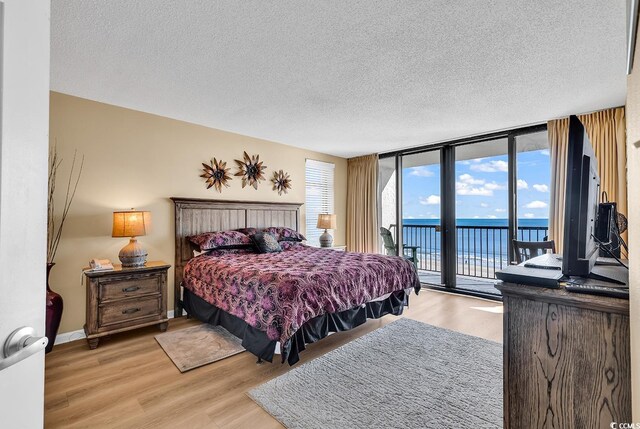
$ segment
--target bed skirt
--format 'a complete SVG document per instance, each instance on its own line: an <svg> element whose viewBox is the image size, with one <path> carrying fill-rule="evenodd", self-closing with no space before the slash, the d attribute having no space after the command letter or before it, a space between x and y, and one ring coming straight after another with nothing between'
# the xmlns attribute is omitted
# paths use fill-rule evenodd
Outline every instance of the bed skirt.
<svg viewBox="0 0 640 429"><path fill-rule="evenodd" d="M388 314L401 315L404 308L408 304L409 294L404 290L393 292L384 300L370 302L355 308L335 313L329 313L318 316L308 321L285 343L281 345L282 364L286 361L292 366L299 361L299 353L306 349L306 344L313 343L327 336L331 333L350 330L365 323L367 319L375 319L380 318ZM241 319L222 310L183 288L183 306L187 313L201 321L213 325L220 325L234 335L242 340L242 346L260 359L272 362L275 352L277 341L271 340L267 337L266 333L251 326Z"/></svg>

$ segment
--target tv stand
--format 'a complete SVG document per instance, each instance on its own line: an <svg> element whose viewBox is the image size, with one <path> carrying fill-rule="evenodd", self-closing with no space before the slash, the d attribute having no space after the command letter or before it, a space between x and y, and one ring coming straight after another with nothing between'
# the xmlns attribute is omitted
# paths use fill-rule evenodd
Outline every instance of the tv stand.
<svg viewBox="0 0 640 429"><path fill-rule="evenodd" d="M504 429L539 428L606 428L613 422L631 422L631 389L629 300L568 292L564 288L554 289L512 283L500 282L495 286L502 292L504 305Z"/></svg>

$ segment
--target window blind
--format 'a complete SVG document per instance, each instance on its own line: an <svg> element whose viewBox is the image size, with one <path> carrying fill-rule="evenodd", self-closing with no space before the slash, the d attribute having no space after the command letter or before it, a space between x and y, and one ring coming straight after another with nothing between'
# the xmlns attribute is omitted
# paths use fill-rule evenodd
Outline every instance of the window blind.
<svg viewBox="0 0 640 429"><path fill-rule="evenodd" d="M316 228L318 215L322 213L334 213L334 172L335 164L307 159L305 172L306 192L305 210L306 230L307 243L318 247L320 235L325 231L320 229Z"/></svg>

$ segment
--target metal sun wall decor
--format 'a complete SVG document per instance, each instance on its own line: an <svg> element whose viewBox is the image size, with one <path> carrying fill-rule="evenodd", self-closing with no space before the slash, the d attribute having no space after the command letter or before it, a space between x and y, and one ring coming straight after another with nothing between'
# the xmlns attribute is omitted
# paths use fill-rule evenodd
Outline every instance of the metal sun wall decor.
<svg viewBox="0 0 640 429"><path fill-rule="evenodd" d="M273 176L271 180L273 184L273 190L278 192L279 195L286 194L291 187L291 180L289 174L284 172L282 169L277 172L274 171Z"/></svg>
<svg viewBox="0 0 640 429"><path fill-rule="evenodd" d="M221 160L219 161L214 157L209 166L207 163L202 163L204 173L199 176L204 178L208 189L214 187L220 194L222 191L222 186L229 187L228 181L232 179L229 173L230 169L226 167L226 163Z"/></svg>
<svg viewBox="0 0 640 429"><path fill-rule="evenodd" d="M235 160L239 171L234 175L242 178L242 188L245 188L246 185L253 186L254 190L258 188L259 181L265 180L264 172L267 167L263 165L263 161L259 161L259 155L249 156L245 150L244 153L244 160Z"/></svg>

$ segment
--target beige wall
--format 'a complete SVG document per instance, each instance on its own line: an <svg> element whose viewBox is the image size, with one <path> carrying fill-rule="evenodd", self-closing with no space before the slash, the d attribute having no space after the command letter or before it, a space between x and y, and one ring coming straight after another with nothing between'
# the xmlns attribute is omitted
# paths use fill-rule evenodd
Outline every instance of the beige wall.
<svg viewBox="0 0 640 429"><path fill-rule="evenodd" d="M335 208L338 219L338 228L334 233L336 245L345 243L347 161L343 159L258 139L52 92L51 97L50 140L56 143L63 160L58 185L58 197L64 197L63 180L67 175L74 149L85 156L84 170L72 208L66 224L50 281L51 288L61 294L64 300L64 311L60 333L82 329L85 317L85 290L81 282L81 270L91 258L108 258L117 263L118 250L127 243L126 239L111 238L112 210L134 208L152 211L152 228L150 234L139 239L149 253L149 260L162 260L174 264L174 236L172 196L257 201L305 202L305 159L310 158L335 163ZM203 179L199 177L201 164L215 157L227 161L234 174L233 159L240 159L244 149L250 154L259 154L266 165L269 178L275 169L283 169L291 174L293 189L287 194L279 197L268 182L262 182L257 190L242 187L238 177L221 194L205 188ZM173 309L173 296L169 293L168 309ZM171 292L173 285L173 271L169 272ZM301 230L305 231L303 206Z"/></svg>
<svg viewBox="0 0 640 429"><path fill-rule="evenodd" d="M634 190L640 185L640 42L636 45L635 60L635 66L633 72L628 78L626 109L627 139L627 176L630 193L628 200L629 242L630 290L631 340L633 421L640 421L640 250L637 245L640 241L640 199L634 194Z"/></svg>

